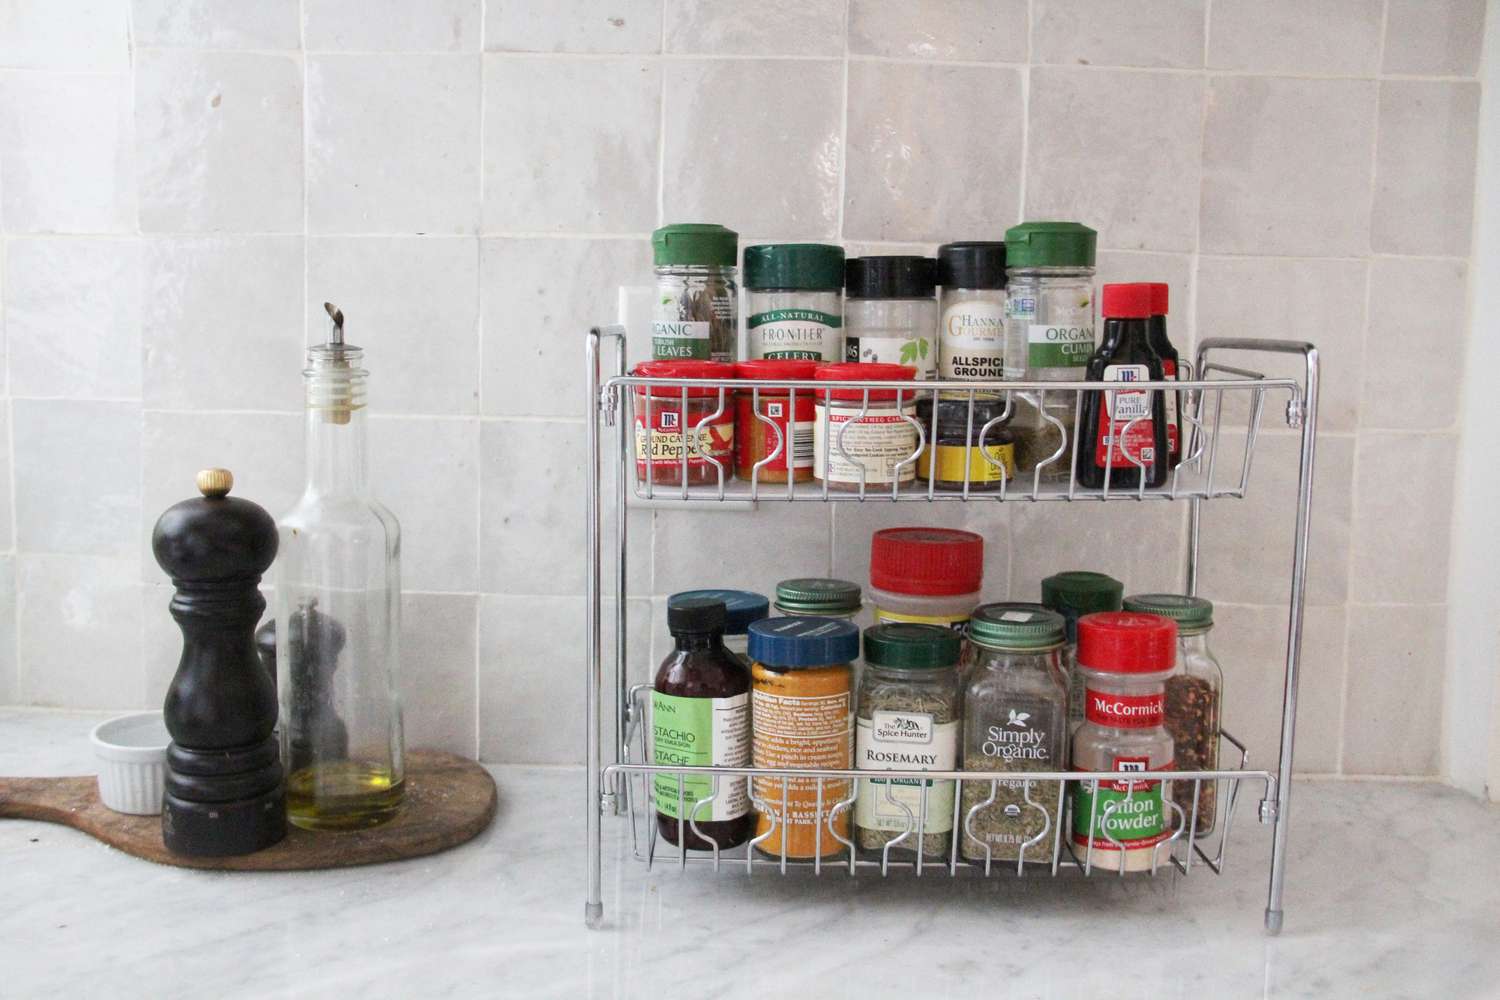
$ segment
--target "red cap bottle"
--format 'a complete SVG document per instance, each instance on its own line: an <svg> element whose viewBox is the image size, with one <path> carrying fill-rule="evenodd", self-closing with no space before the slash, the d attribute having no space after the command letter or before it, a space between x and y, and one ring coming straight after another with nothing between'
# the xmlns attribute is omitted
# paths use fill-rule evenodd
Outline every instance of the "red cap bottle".
<svg viewBox="0 0 1500 1000"><path fill-rule="evenodd" d="M872 587L897 593L927 596L949 596L973 593L980 589L983 571L983 538L969 531L935 528L893 528L877 531L872 538L870 578Z"/></svg>
<svg viewBox="0 0 1500 1000"><path fill-rule="evenodd" d="M1081 668L1103 672L1127 674L1148 674L1169 671L1175 666L1177 651L1177 627L1174 621L1158 615L1134 612L1101 612L1083 616L1077 623L1077 662Z"/></svg>
<svg viewBox="0 0 1500 1000"><path fill-rule="evenodd" d="M1148 283L1116 283L1103 285L1101 300L1101 315L1106 318L1135 318L1146 319L1151 316L1153 298L1152 285Z"/></svg>
<svg viewBox="0 0 1500 1000"><path fill-rule="evenodd" d="M1148 283L1151 290L1151 300L1150 311L1152 316L1164 316L1168 315L1169 293L1169 287L1167 283L1161 282Z"/></svg>

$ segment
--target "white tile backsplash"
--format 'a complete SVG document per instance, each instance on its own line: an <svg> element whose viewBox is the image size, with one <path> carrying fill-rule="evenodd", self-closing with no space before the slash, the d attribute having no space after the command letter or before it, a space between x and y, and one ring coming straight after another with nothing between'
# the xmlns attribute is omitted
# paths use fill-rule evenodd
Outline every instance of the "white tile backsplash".
<svg viewBox="0 0 1500 1000"><path fill-rule="evenodd" d="M837 241L851 254L926 253L945 240L998 238L1022 217L1072 216L1100 230L1097 281L1164 280L1171 284L1171 338L1185 357L1207 336L1275 337L1316 342L1324 360L1298 769L1429 774L1435 769L1456 409L1464 353L1483 0L1139 0L1128 5L1076 0L611 0L366 0L0 0L0 339L0 701L112 708L159 703L182 648L148 536L162 509L193 494L192 473L214 463L236 471L237 493L281 515L303 490L302 351L325 332L324 300L340 304L369 367L372 488L402 522L406 630L402 684L410 741L520 763L580 760L582 694L585 460L582 333L617 316L622 285L652 291L650 229L669 221L721 221L750 241ZM986 537L985 599L1035 599L1040 578L1064 568L1102 568L1136 590L1181 588L1187 541L1185 504L964 505L803 504L746 511L629 508L630 677L643 680L661 651L664 594L706 584L769 589L794 572L867 579L869 533L898 523L963 526ZM1278 397L1268 400L1248 498L1204 504L1200 589L1220 604L1217 648L1226 665L1229 721L1263 763L1275 758L1296 445ZM1298 361L1238 356L1271 376L1294 375ZM1413 712L1400 718L1388 691L1409 678ZM604 552L610 555L616 502L606 478ZM1391 752L1391 735L1416 740L1412 755ZM1421 344L1416 377L1396 363Z"/></svg>

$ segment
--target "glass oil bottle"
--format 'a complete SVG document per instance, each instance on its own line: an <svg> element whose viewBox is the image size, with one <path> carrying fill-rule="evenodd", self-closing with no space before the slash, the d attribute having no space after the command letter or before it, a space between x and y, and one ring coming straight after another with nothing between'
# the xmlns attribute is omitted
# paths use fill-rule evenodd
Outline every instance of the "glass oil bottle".
<svg viewBox="0 0 1500 1000"><path fill-rule="evenodd" d="M396 816L404 797L403 733L397 682L400 626L400 533L396 518L371 496L366 479L366 377L361 348L343 343L343 314L329 303L333 324L328 342L308 348L305 375L307 486L294 507L279 521L280 543L276 580L277 658L283 759L288 769L288 820L312 831L375 826Z"/></svg>

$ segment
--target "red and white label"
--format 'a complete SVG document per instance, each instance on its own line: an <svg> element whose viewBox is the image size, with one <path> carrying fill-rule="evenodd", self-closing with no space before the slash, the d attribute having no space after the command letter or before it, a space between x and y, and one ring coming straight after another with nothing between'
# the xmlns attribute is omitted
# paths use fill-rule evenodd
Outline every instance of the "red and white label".
<svg viewBox="0 0 1500 1000"><path fill-rule="evenodd" d="M643 476L649 461L650 468L668 468L681 465L685 441L688 470L712 468L716 465L728 470L733 448L735 423L732 414L728 409L716 419L698 426L698 422L705 418L689 413L689 426L685 435L680 409L662 406L653 410L651 417L652 429L648 435L643 412L637 412L635 418L635 454L638 472Z"/></svg>
<svg viewBox="0 0 1500 1000"><path fill-rule="evenodd" d="M1105 392L1100 414L1094 461L1098 468L1130 469L1141 465L1150 466L1154 460L1154 422L1152 418L1152 391L1140 389L1118 389ZM1149 381L1149 367L1143 364L1106 365L1102 377L1102 381L1131 383Z"/></svg>
<svg viewBox="0 0 1500 1000"><path fill-rule="evenodd" d="M1085 716L1088 721L1101 725L1119 728L1149 728L1162 725L1164 717L1164 692L1142 695L1127 695L1102 692L1086 688Z"/></svg>

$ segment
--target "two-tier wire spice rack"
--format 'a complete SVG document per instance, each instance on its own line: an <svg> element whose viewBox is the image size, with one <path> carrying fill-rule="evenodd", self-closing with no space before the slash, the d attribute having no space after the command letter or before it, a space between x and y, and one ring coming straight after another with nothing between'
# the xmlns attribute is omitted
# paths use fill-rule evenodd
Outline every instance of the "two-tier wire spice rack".
<svg viewBox="0 0 1500 1000"><path fill-rule="evenodd" d="M939 489L929 481L900 482L902 468L916 464L927 444L930 428L911 416L918 443L886 483L832 491L824 480L762 483L759 473L790 445L767 418L775 444L745 479L735 479L732 461L719 462L711 482L690 482L687 449L681 450L681 475L669 486L635 475L636 418L651 427L651 406L680 404L679 414L688 414L689 384L626 374L624 326L591 328L586 341L588 469L587 509L586 756L587 924L602 923L602 822L610 815L629 823L633 857L645 865L733 872L887 877L895 875L1125 877L1125 853L1104 823L1104 858L1119 857L1119 867L1096 859L1094 820L1130 806L1132 792L1089 819L1087 842L1076 847L1067 833L1068 784L1119 781L1115 772L879 771L881 781L915 783L923 789L918 809L905 808L907 829L877 851L859 849L829 822L877 787L864 783L875 771L662 766L650 762L646 712L648 688L627 681L627 494L665 504L754 500L759 517L775 517L778 504L797 502L916 503L1187 502L1190 528L1183 592L1197 593L1202 502L1247 496L1263 416L1271 406L1299 438L1295 517L1291 527L1283 704L1276 769L1250 769L1247 746L1225 731L1220 759L1234 766L1213 770L1136 772L1127 787L1157 781L1193 783L1190 809L1167 800L1173 833L1154 848L1148 873L1224 872L1229 834L1241 797L1254 796L1256 820L1273 827L1265 926L1274 935L1281 927L1319 384L1319 352L1309 343L1258 339L1208 339L1198 347L1191 380L1135 383L1132 388L1181 393L1184 444L1181 463L1158 488L1141 485L1086 488L1076 481L1077 437L1056 414L1071 404L1078 427L1086 393L1100 388L1089 382L838 382L839 390L864 390L862 405L843 425L855 424L869 412L871 391L897 391L898 400L932 399L968 401L964 435L1000 475L999 489L973 490L967 469L960 489ZM688 778L710 788L679 825L677 839L730 783L746 782L752 806L773 824L746 846L708 852L683 851L658 835L654 797L676 794L679 814ZM1047 821L1011 860L966 857L960 846L977 812L996 802L1002 783ZM1030 471L1008 479L986 450L992 432L1025 404L1054 426L1059 444ZM736 379L692 380L695 399L709 388L708 411L682 430L685 441L735 409L735 392L750 393L757 415L762 390L784 394L792 413L798 396L828 389L829 382ZM775 823L793 784L813 786L819 823L812 859L789 858ZM1285 354L1303 359L1299 377L1273 377L1224 359ZM613 558L603 558L605 481L613 493ZM845 448L844 432L824 425L826 452L861 467ZM951 816L928 809L934 787L953 782ZM1200 799L1211 794L1217 802L1217 823L1211 833L1199 830ZM602 647L606 579L615 614L613 650ZM985 422L975 421L975 400L1005 398L1003 413ZM946 850L926 856L929 828L948 832ZM963 806L965 785L978 785L980 800ZM603 372L605 346L613 348L613 375ZM606 461L605 440L615 451Z"/></svg>

